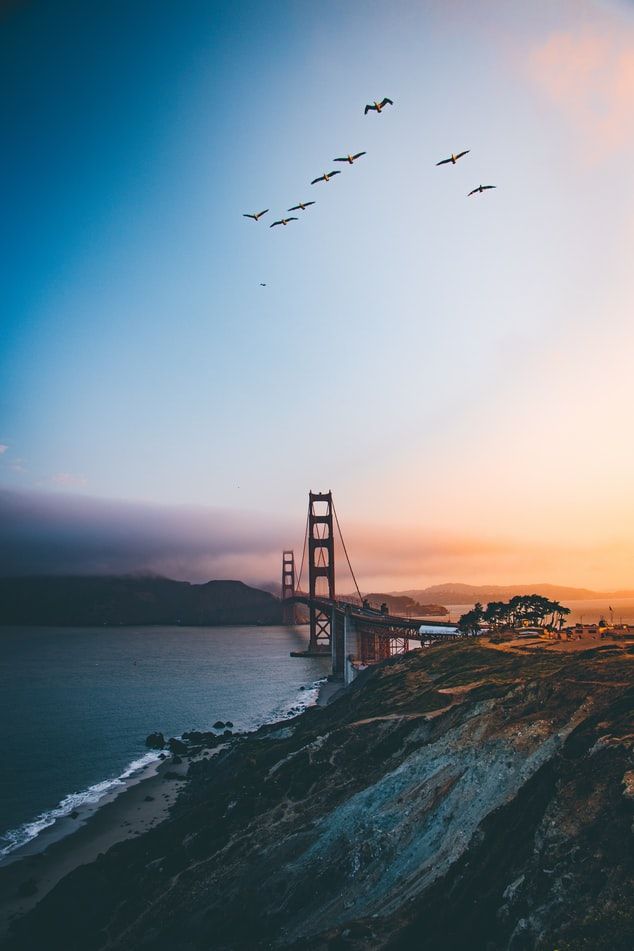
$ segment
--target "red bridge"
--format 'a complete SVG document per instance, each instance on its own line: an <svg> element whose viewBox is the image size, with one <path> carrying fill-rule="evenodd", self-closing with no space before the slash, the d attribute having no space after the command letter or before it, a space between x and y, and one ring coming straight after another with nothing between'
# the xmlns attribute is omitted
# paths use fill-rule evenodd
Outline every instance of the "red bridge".
<svg viewBox="0 0 634 951"><path fill-rule="evenodd" d="M408 650L410 640L426 641L455 635L455 624L389 615L385 607L379 610L373 608L362 597L350 562L332 497L332 492L316 493L310 491L307 519L300 569L296 572L294 552L288 548L282 554L282 595L285 624L297 623L297 604L307 605L309 612L310 636L308 650L294 656L331 655L333 675L349 684L363 667ZM345 600L337 599L335 591L335 525L356 591L356 597ZM301 584L307 554L308 556L308 592L302 590ZM422 624L426 630L421 633Z"/></svg>

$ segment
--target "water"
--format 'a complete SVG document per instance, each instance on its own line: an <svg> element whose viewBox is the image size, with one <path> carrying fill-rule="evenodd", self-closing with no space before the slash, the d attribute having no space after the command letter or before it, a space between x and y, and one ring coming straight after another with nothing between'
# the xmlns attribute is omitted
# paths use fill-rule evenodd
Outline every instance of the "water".
<svg viewBox="0 0 634 951"><path fill-rule="evenodd" d="M209 729L216 720L232 720L235 729L251 729L316 700L315 682L325 677L330 667L326 658L290 658L289 652L307 647L307 628L257 627L201 628L158 627L138 628L0 628L0 721L3 726L2 777L0 785L0 858L82 803L95 802L157 756L145 748L145 736L157 729L169 737L191 729Z"/></svg>

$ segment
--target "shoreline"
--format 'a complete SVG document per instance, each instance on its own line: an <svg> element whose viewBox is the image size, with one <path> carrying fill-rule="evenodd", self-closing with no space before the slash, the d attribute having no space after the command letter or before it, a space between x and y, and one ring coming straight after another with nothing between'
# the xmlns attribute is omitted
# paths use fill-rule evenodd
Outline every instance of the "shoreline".
<svg viewBox="0 0 634 951"><path fill-rule="evenodd" d="M167 751L165 760L157 759L123 781L123 786L114 787L97 802L80 805L74 810L76 817L71 814L57 819L31 839L0 859L0 940L5 935L13 920L27 913L67 875L80 866L90 864L115 845L139 836L169 819L171 810L185 784L189 766L204 757L212 757L226 747L222 745L197 755L183 757L181 762L174 763L172 754ZM343 684L326 680L316 684L317 694L313 702L294 715L299 715L310 706L326 706L343 688ZM266 724L282 723L293 717L283 716ZM167 778L168 773L182 778Z"/></svg>
<svg viewBox="0 0 634 951"><path fill-rule="evenodd" d="M182 781L166 778L166 772L178 773L184 779L190 760L176 766L169 755L166 759L150 765L141 774L131 778L124 788L95 804L78 807L76 820L69 816L57 821L34 838L7 855L0 867L0 938L13 920L30 910L64 877L79 866L91 863L117 843L133 838L154 827L167 818L182 786ZM35 886L35 890L29 889L29 882ZM69 832L69 823L76 827ZM20 894L21 889L28 893Z"/></svg>

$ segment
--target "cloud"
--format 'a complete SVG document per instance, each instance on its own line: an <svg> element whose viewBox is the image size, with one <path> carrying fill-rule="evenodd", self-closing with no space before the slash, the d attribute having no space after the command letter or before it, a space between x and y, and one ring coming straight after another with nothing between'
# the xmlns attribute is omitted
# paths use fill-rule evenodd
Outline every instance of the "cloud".
<svg viewBox="0 0 634 951"><path fill-rule="evenodd" d="M82 474L74 474L66 472L61 472L52 476L51 481L54 484L63 487L73 487L71 488L84 487L87 483L87 479Z"/></svg>
<svg viewBox="0 0 634 951"><path fill-rule="evenodd" d="M580 136L588 158L594 162L610 157L617 151L634 146L634 31L622 24L622 29L599 27L557 32L531 50L528 59L529 75L549 101L558 108Z"/></svg>
<svg viewBox="0 0 634 951"><path fill-rule="evenodd" d="M1 490L0 495L0 575L67 574L126 574L146 571L181 580L203 582L212 579L238 579L256 585L276 583L280 575L282 549L294 547L298 566L304 533L303 512L289 519L255 513L189 506L171 507L91 498L67 494ZM588 583L581 570L589 563L590 553L555 545L527 544L511 538L487 538L435 532L416 526L402 528L343 523L342 528L359 585L363 591L408 589L443 581L492 582L502 583L543 581ZM337 548L337 583L339 594L355 590L341 550ZM613 561L616 553L592 551L592 558Z"/></svg>
<svg viewBox="0 0 634 951"><path fill-rule="evenodd" d="M9 448L9 446L5 444L0 444L0 455L4 454Z"/></svg>

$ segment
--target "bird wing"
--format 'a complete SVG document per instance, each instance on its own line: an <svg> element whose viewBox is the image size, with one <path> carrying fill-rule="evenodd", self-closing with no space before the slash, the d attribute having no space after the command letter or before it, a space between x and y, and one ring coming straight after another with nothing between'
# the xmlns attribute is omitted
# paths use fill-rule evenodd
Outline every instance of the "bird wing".
<svg viewBox="0 0 634 951"><path fill-rule="evenodd" d="M437 166L439 166L443 164L446 164L451 162L451 158L447 158L449 159L442 160L436 163Z"/></svg>
<svg viewBox="0 0 634 951"><path fill-rule="evenodd" d="M256 220L256 215L252 214L246 214L246 213L242 215L245 217L251 218L255 220Z"/></svg>
<svg viewBox="0 0 634 951"><path fill-rule="evenodd" d="M328 173L327 174L331 177L337 174L341 174L340 170L334 170Z"/></svg>
<svg viewBox="0 0 634 951"><path fill-rule="evenodd" d="M261 210L258 214L258 217L260 217L267 213L269 210L270 209L266 209L262 211Z"/></svg>
<svg viewBox="0 0 634 951"><path fill-rule="evenodd" d="M387 104L389 104L393 105L393 101L389 98L385 97L381 103L381 107L383 107Z"/></svg>
<svg viewBox="0 0 634 951"><path fill-rule="evenodd" d="M467 197L469 197L474 194L478 192L480 189L478 188L476 188L469 192Z"/></svg>
<svg viewBox="0 0 634 951"><path fill-rule="evenodd" d="M484 190L493 189L494 189L498 186L488 185L486 186L482 186L482 189Z"/></svg>
<svg viewBox="0 0 634 951"><path fill-rule="evenodd" d="M296 217L291 217L285 220L288 220L286 221L298 220L298 218Z"/></svg>
<svg viewBox="0 0 634 951"><path fill-rule="evenodd" d="M456 160L469 153L471 151L469 150L464 150L456 155L455 158Z"/></svg>
<svg viewBox="0 0 634 951"><path fill-rule="evenodd" d="M315 204L315 201L304 202L305 207Z"/></svg>
<svg viewBox="0 0 634 951"><path fill-rule="evenodd" d="M365 150L361 152L356 154L352 156L353 160L355 160L362 156L366 154Z"/></svg>
<svg viewBox="0 0 634 951"><path fill-rule="evenodd" d="M281 225L282 223L282 221L281 220L273 222L270 226L271 228L277 225Z"/></svg>
<svg viewBox="0 0 634 951"><path fill-rule="evenodd" d="M302 207L299 205L295 206L294 206L286 210L289 211L289 212L293 210L298 210Z"/></svg>
<svg viewBox="0 0 634 951"><path fill-rule="evenodd" d="M365 106L364 115L368 113L367 112L371 110L375 110L377 108L373 105L368 104Z"/></svg>
<svg viewBox="0 0 634 951"><path fill-rule="evenodd" d="M313 180L310 184L313 185L325 179L325 176L323 175Z"/></svg>
<svg viewBox="0 0 634 951"><path fill-rule="evenodd" d="M338 162L347 162L349 158L345 157L340 157L338 158L334 158L333 161Z"/></svg>

